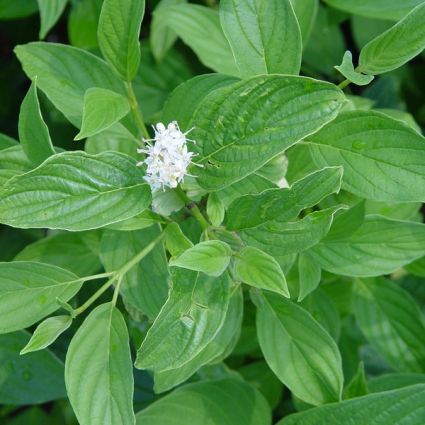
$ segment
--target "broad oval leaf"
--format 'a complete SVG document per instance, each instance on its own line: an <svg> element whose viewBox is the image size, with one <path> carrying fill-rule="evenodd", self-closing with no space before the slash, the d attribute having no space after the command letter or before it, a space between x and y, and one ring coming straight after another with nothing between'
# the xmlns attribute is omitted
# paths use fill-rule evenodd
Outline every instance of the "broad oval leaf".
<svg viewBox="0 0 425 425"><path fill-rule="evenodd" d="M227 243L217 240L211 240L209 241L201 242L183 252L177 257L170 260L170 266L179 267L191 270L202 272L208 275L215 276L220 276L227 268L231 259L232 251L230 247Z"/></svg>
<svg viewBox="0 0 425 425"><path fill-rule="evenodd" d="M397 390L373 394L325 406L322 406L299 413L290 415L282 420L276 425L339 425L347 423L347 419L352 423L358 425L387 425L391 424L404 425L422 425L425 414L425 407L423 401L425 394L425 384L419 384Z"/></svg>
<svg viewBox="0 0 425 425"><path fill-rule="evenodd" d="M312 173L295 182L290 188L279 188L267 190L255 195L248 195L240 197L233 201L228 208L226 224L226 228L230 230L240 230L255 227L271 220L276 220L283 222L296 218L303 209L312 207L318 204L323 198L334 193L338 193L341 187L343 170L342 167L327 167L323 169Z"/></svg>
<svg viewBox="0 0 425 425"><path fill-rule="evenodd" d="M127 97L107 89L97 88L89 88L84 95L84 101L82 123L81 129L74 140L80 140L94 135L102 131L107 129L127 115L130 109L130 105Z"/></svg>
<svg viewBox="0 0 425 425"><path fill-rule="evenodd" d="M82 286L82 281L74 274L69 271L52 265L33 262L16 262L0 263L0 333L6 333L25 328L35 323L61 307L56 301L57 298L66 301L73 297Z"/></svg>
<svg viewBox="0 0 425 425"><path fill-rule="evenodd" d="M100 15L98 29L98 41L101 52L105 58L115 69L123 80L130 81L134 78L138 69L140 60L140 47L139 43L140 29L144 14L145 8L145 0L104 0Z"/></svg>
<svg viewBox="0 0 425 425"><path fill-rule="evenodd" d="M200 424L209 425L233 425L237 424L252 425L271 425L271 411L266 401L260 393L242 380L230 378L221 379L196 383L184 386L155 402L136 415L138 425L196 425Z"/></svg>
<svg viewBox="0 0 425 425"><path fill-rule="evenodd" d="M342 188L358 196L369 199L392 202L412 202L425 200L425 138L404 124L381 113L369 111L351 111L342 113L331 123L315 134L307 138L308 143L312 156L319 166L344 166L344 171Z"/></svg>
<svg viewBox="0 0 425 425"><path fill-rule="evenodd" d="M24 151L31 162L36 166L40 164L50 156L55 154L48 128L44 121L40 110L40 106L37 93L36 82L32 82L29 90L22 103L19 118L19 138Z"/></svg>
<svg viewBox="0 0 425 425"><path fill-rule="evenodd" d="M422 3L423 0L402 0L404 1L395 0L324 0L327 4L337 9L339 9L352 14L363 16L370 18L397 20L402 18L411 10L416 6Z"/></svg>
<svg viewBox="0 0 425 425"><path fill-rule="evenodd" d="M60 44L39 42L34 42L28 44L15 47L15 52L29 78L33 81L37 76L37 87L45 93L58 110L62 112L69 121L76 126L80 127L82 116L84 95L87 89L94 87L105 88L126 95L125 86L103 60L87 51L70 46Z"/></svg>
<svg viewBox="0 0 425 425"><path fill-rule="evenodd" d="M248 246L244 248L235 256L234 267L235 278L249 285L262 289L266 289L280 294L286 297L289 297L289 291L287 286L285 277L279 264L273 257L256 248Z"/></svg>
<svg viewBox="0 0 425 425"><path fill-rule="evenodd" d="M60 316L51 317L45 320L38 325L33 334L30 340L26 345L20 352L21 355L31 352L37 351L47 347L57 339L59 335L69 328L72 322L72 317L64 315Z"/></svg>
<svg viewBox="0 0 425 425"><path fill-rule="evenodd" d="M15 405L19 406L45 403L54 400L66 398L66 392L63 379L64 369L63 363L49 350L27 354L26 356L20 356L19 352L29 340L30 334L25 331L19 331L10 334L0 335L0 374L1 378L0 393L0 403L3 405Z"/></svg>
<svg viewBox="0 0 425 425"><path fill-rule="evenodd" d="M180 37L189 47L193 49L201 62L206 66L220 73L238 76L239 74L231 49L221 27L218 12L210 8L204 6L191 4L179 4L158 9L155 14L156 19L160 19Z"/></svg>
<svg viewBox="0 0 425 425"><path fill-rule="evenodd" d="M29 160L23 149L22 145L17 145L2 150L0 160L0 185L2 185L13 176L23 174L29 171L34 168L34 164Z"/></svg>
<svg viewBox="0 0 425 425"><path fill-rule="evenodd" d="M292 6L290 0L221 0L220 5L220 20L225 34L232 49L241 77L246 77L263 74L298 74L300 70L302 51L302 42L300 28Z"/></svg>
<svg viewBox="0 0 425 425"><path fill-rule="evenodd" d="M118 309L111 303L106 303L95 308L89 315L73 337L68 350L65 365L65 380L68 396L78 420L81 425L128 425L135 424L135 417L133 411L133 374L128 331L123 317Z"/></svg>
<svg viewBox="0 0 425 425"><path fill-rule="evenodd" d="M137 368L161 371L175 369L184 365L190 361L196 356L212 341L219 331L225 319L231 293L231 283L225 274L218 278L209 277L203 274L181 269L175 269L172 274L173 284L168 300L155 320L152 326L147 333L146 337L138 351L135 364Z"/></svg>
<svg viewBox="0 0 425 425"><path fill-rule="evenodd" d="M199 155L198 162L204 166L193 170L201 187L213 191L226 187L253 173L274 157L305 137L315 132L328 122L335 118L345 99L343 93L334 85L303 77L273 75L254 77L214 91L203 100L193 116L192 123L194 127L193 137L198 143L191 148Z"/></svg>
<svg viewBox="0 0 425 425"><path fill-rule="evenodd" d="M291 390L294 395L311 404L316 405L340 400L343 386L343 378L341 358L338 348L335 342L319 323L304 309L279 295L267 292L255 292L253 298L257 308L257 331L261 349L268 364L281 381Z"/></svg>
<svg viewBox="0 0 425 425"><path fill-rule="evenodd" d="M347 235L342 234L330 240L325 239L317 245L309 252L322 268L336 274L364 277L377 276L390 273L418 258L425 255L425 225L421 223L393 220L378 216L368 216L360 227L352 233Z"/></svg>
<svg viewBox="0 0 425 425"><path fill-rule="evenodd" d="M362 332L373 347L387 362L393 369L403 372L425 372L425 317L419 307L410 294L401 288L395 283L389 280L380 278L381 279L357 279L353 284L354 302L354 310L356 318Z"/></svg>
<svg viewBox="0 0 425 425"><path fill-rule="evenodd" d="M37 0L39 8L41 24L39 35L40 39L43 39L54 25L55 25L64 10L68 0Z"/></svg>
<svg viewBox="0 0 425 425"><path fill-rule="evenodd" d="M126 302L141 313L147 315L151 321L156 317L167 298L170 276L168 268L166 255L162 244L157 244L139 263L126 273L121 284L121 292ZM106 271L114 271L125 265L129 261L151 242L159 236L160 230L158 226L152 226L145 229L130 231L124 231L106 230L103 234L101 241L100 252L101 259Z"/></svg>
<svg viewBox="0 0 425 425"><path fill-rule="evenodd" d="M391 71L401 66L419 54L425 47L425 3L421 3L415 8L405 17L385 32L371 41L363 47L360 53L359 64L359 71L369 74L375 75Z"/></svg>
<svg viewBox="0 0 425 425"><path fill-rule="evenodd" d="M44 227L69 230L86 230L97 228L135 216L144 210L150 204L151 196L149 187L143 179L143 172L136 165L136 161L125 155L114 152L108 152L97 155L90 155L78 151L58 154L51 157L36 169L7 181L0 191L0 222L16 227L27 228L37 228Z"/></svg>

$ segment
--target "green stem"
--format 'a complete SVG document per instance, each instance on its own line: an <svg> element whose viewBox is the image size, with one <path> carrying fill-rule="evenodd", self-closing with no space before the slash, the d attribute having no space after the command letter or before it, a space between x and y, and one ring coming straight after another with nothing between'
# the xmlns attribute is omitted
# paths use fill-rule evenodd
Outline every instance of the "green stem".
<svg viewBox="0 0 425 425"><path fill-rule="evenodd" d="M129 271L151 251L156 245L159 242L164 238L166 232L162 232L157 238L150 243L141 251L130 260L123 266L119 269L113 273L111 278L106 282L87 300L81 306L74 310L75 317L83 312L89 307L105 292L110 288L115 281L117 281L117 285L114 294L112 302L115 304L118 296L120 286L122 281L125 274ZM112 273L104 273L110 275Z"/></svg>
<svg viewBox="0 0 425 425"><path fill-rule="evenodd" d="M147 129L142 115L138 105L137 99L134 92L133 87L131 82L127 82L127 88L129 100L130 105L132 113L138 127L145 138L149 139L150 135Z"/></svg>
<svg viewBox="0 0 425 425"><path fill-rule="evenodd" d="M112 301L113 305L115 306L117 301L120 289L123 279L124 276L122 275L120 276L119 276L116 287L115 288Z"/></svg>
<svg viewBox="0 0 425 425"><path fill-rule="evenodd" d="M199 223L201 226L203 230L207 230L210 226L208 222L203 215L196 204L192 201L182 189L179 185L175 190L180 199L184 202L186 208L194 217Z"/></svg>
<svg viewBox="0 0 425 425"><path fill-rule="evenodd" d="M348 86L351 82L351 81L347 79L338 84L338 87L341 89L343 89Z"/></svg>

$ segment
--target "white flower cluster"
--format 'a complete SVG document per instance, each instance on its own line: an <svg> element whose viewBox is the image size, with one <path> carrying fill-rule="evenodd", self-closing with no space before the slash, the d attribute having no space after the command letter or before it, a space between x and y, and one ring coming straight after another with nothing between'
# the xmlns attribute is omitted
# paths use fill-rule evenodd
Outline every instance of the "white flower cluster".
<svg viewBox="0 0 425 425"><path fill-rule="evenodd" d="M187 168L192 162L192 158L195 154L187 150L187 134L192 130L182 133L176 121L172 121L166 128L163 123L159 123L154 126L155 135L153 139L144 139L146 147L138 150L139 153L145 153L147 157L136 165L140 166L147 165L145 179L151 187L152 192L162 188L164 191L166 187L175 188L181 182L187 174Z"/></svg>

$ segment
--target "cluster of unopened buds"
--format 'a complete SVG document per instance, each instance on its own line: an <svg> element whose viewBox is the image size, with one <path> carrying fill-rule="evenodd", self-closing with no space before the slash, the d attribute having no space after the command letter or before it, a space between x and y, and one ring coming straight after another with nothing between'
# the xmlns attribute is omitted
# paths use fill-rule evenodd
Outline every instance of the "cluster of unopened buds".
<svg viewBox="0 0 425 425"><path fill-rule="evenodd" d="M187 141L195 142L186 137L191 130L183 133L175 120L166 127L163 123L159 123L153 126L155 134L153 139L143 139L145 147L137 150L138 152L146 154L146 158L136 165L140 166L146 165L145 179L149 184L153 192L159 189L176 188L182 181L187 174L187 169L190 164L193 164L192 159L195 154L187 149Z"/></svg>

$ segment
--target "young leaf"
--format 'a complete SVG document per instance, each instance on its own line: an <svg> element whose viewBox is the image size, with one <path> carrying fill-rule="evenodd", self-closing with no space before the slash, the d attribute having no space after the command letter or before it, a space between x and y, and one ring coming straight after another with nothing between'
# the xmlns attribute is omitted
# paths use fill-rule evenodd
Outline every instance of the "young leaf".
<svg viewBox="0 0 425 425"><path fill-rule="evenodd" d="M32 82L29 90L22 103L19 118L19 138L25 153L30 161L36 166L40 164L50 156L55 154L47 125L45 123L41 114L37 93L36 82Z"/></svg>
<svg viewBox="0 0 425 425"><path fill-rule="evenodd" d="M237 198L230 205L227 213L226 228L230 230L238 230L250 228L263 224L271 220L276 220L283 222L296 218L303 209L312 207L318 204L322 199L331 194L339 192L341 186L343 170L342 167L327 167L321 170L316 171L304 177L296 182L289 188L279 188L267 190L255 195L248 195Z"/></svg>
<svg viewBox="0 0 425 425"><path fill-rule="evenodd" d="M104 130L109 128L128 114L130 107L128 99L124 96L107 89L97 88L89 88L84 95L84 101L82 123L81 129L74 140L80 140L94 135Z"/></svg>
<svg viewBox="0 0 425 425"><path fill-rule="evenodd" d="M258 391L240 379L225 378L196 383L184 386L153 403L136 415L137 425L185 425L189 424L228 425L242 424L247 425L271 425L271 411L266 401Z"/></svg>
<svg viewBox="0 0 425 425"><path fill-rule="evenodd" d="M156 317L167 298L170 277L163 245L159 244L154 247L152 251L128 272L124 277L121 286L121 292L126 302L143 314L146 314L151 321ZM158 225L144 229L126 232L111 230L106 230L103 234L101 241L100 252L101 259L106 271L113 271L117 270L129 261L151 242L159 236L160 232Z"/></svg>
<svg viewBox="0 0 425 425"><path fill-rule="evenodd" d="M45 348L51 344L57 339L59 335L69 328L72 322L72 317L64 315L65 316L57 316L48 318L38 325L33 334L30 340L24 348L20 352L21 355L31 352L37 351Z"/></svg>
<svg viewBox="0 0 425 425"><path fill-rule="evenodd" d="M37 87L44 92L58 110L62 112L69 121L76 126L80 127L82 116L85 90L93 87L104 88L126 95L125 86L102 59L81 49L70 46L52 43L35 42L15 47L15 52L29 78L33 81L37 76Z"/></svg>
<svg viewBox="0 0 425 425"><path fill-rule="evenodd" d="M144 14L145 8L145 0L104 0L99 20L98 31L98 41L100 49L104 57L114 68L123 80L130 81L135 77L140 63L140 46L139 41L140 29Z"/></svg>
<svg viewBox="0 0 425 425"><path fill-rule="evenodd" d="M196 54L201 62L206 66L220 73L238 76L239 73L228 42L224 34L220 24L219 15L217 11L204 6L191 4L179 4L158 9L155 14L156 19L162 20L164 24L173 30Z"/></svg>
<svg viewBox="0 0 425 425"><path fill-rule="evenodd" d="M193 246L192 242L186 237L177 223L174 222L167 225L166 232L166 237L165 242L167 249L170 253L174 257L178 256Z"/></svg>
<svg viewBox="0 0 425 425"><path fill-rule="evenodd" d="M206 364L217 363L228 355L232 350L239 336L242 322L243 310L243 299L241 286L230 296L229 305L225 319L220 329L216 335L200 353L184 365L179 368L162 371L154 373L155 391L159 393L166 391L185 381L189 378L202 366Z"/></svg>
<svg viewBox="0 0 425 425"><path fill-rule="evenodd" d="M363 47L360 53L359 64L359 71L369 74L376 75L391 71L401 66L419 54L425 47L425 3L421 3L416 7L406 16L385 32L371 41Z"/></svg>
<svg viewBox="0 0 425 425"><path fill-rule="evenodd" d="M285 277L278 262L271 256L256 248L248 246L243 249L235 256L234 265L235 278L242 282L261 289L266 289L280 294L286 297L289 297L289 293Z"/></svg>
<svg viewBox="0 0 425 425"><path fill-rule="evenodd" d="M135 424L135 419L133 411L133 374L128 331L123 317L118 309L111 303L106 303L95 308L89 315L74 336L71 342L67 353L65 365L65 380L68 396L78 420L81 425L128 425Z"/></svg>
<svg viewBox="0 0 425 425"><path fill-rule="evenodd" d="M374 75L366 75L356 71L353 64L352 59L352 55L350 51L346 51L343 57L342 64L334 67L336 69L347 79L355 84L360 86L367 85L374 79Z"/></svg>
<svg viewBox="0 0 425 425"><path fill-rule="evenodd" d="M377 352L382 355L391 367L398 371L405 372L425 372L425 343L423 339L425 332L425 318L420 309L412 297L395 283L385 279L372 279L356 280L353 286L354 294L354 310L360 329Z"/></svg>
<svg viewBox="0 0 425 425"><path fill-rule="evenodd" d="M32 353L25 356L20 356L19 351L29 340L30 334L25 331L19 331L0 336L0 375L2 378L2 383L0 387L0 403L3 405L13 405L20 406L45 403L54 400L62 399L66 397L66 392L63 379L64 369L63 363L48 349L41 352Z"/></svg>
<svg viewBox="0 0 425 425"><path fill-rule="evenodd" d="M425 384L419 384L398 390L369 395L349 400L336 404L332 404L315 408L299 413L290 415L286 417L276 425L340 425L346 423L348 418L353 424L360 425L389 425L389 423L411 425L419 425L425 413L425 408L423 402L423 397L425 397Z"/></svg>
<svg viewBox="0 0 425 425"><path fill-rule="evenodd" d="M342 188L358 196L369 199L392 202L412 202L425 200L425 163L419 159L425 156L425 138L399 121L377 112L367 111L350 111L341 113L335 120L320 131L307 139L313 159L320 166L344 166L344 171Z"/></svg>
<svg viewBox="0 0 425 425"><path fill-rule="evenodd" d="M164 371L177 368L186 364L199 354L216 336L224 322L228 308L231 291L231 283L225 274L218 278L212 278L200 273L179 269L173 271L173 285L168 299L148 332L144 341L138 351L135 365L137 368L148 369L155 371Z"/></svg>
<svg viewBox="0 0 425 425"><path fill-rule="evenodd" d="M220 226L223 221L225 213L225 207L217 194L213 192L213 193L209 194L207 204L207 213L208 217L213 225L214 226Z"/></svg>
<svg viewBox="0 0 425 425"><path fill-rule="evenodd" d="M418 258L425 254L425 225L420 223L392 220L378 216L368 216L360 227L354 233L329 240L325 239L317 245L309 252L322 268L336 274L365 277L376 276L390 273Z"/></svg>
<svg viewBox="0 0 425 425"><path fill-rule="evenodd" d="M225 34L232 49L241 77L246 77L263 74L298 74L301 66L302 46L301 32L293 9L290 0L221 0L220 5L220 20Z"/></svg>
<svg viewBox="0 0 425 425"><path fill-rule="evenodd" d="M100 227L132 217L140 213L149 205L151 196L149 187L143 179L143 173L134 160L127 156L116 152L107 152L92 156L78 151L58 154L51 157L36 169L7 181L0 191L0 222L16 227L33 228L45 227L69 230L86 230Z"/></svg>
<svg viewBox="0 0 425 425"><path fill-rule="evenodd" d="M211 276L220 276L227 268L231 259L232 251L229 245L218 240L210 240L198 244L181 253L177 258L172 258L170 261L170 266L180 267L191 270L202 272Z"/></svg>
<svg viewBox="0 0 425 425"><path fill-rule="evenodd" d="M200 155L198 161L204 166L192 171L197 174L199 185L205 189L215 191L230 185L253 173L274 157L305 137L315 132L328 122L335 118L344 101L344 97L341 91L333 85L303 77L273 75L254 77L213 91L201 102L192 119L192 124L195 128L192 136L198 143L191 149ZM211 132L211 123L214 123L215 130Z"/></svg>
<svg viewBox="0 0 425 425"><path fill-rule="evenodd" d="M341 358L336 343L331 337L313 317L302 308L280 296L272 293L257 291L253 298L257 308L257 331L261 349L268 364L281 381L291 390L294 395L311 404L316 405L340 400L342 391L343 381Z"/></svg>
<svg viewBox="0 0 425 425"><path fill-rule="evenodd" d="M40 39L44 39L47 34L50 30L56 23L64 10L68 0L37 0L40 13L41 25L39 36Z"/></svg>
<svg viewBox="0 0 425 425"><path fill-rule="evenodd" d="M358 0L354 1L350 0L324 0L327 4L334 8L356 15L364 16L370 18L394 20L398 20L402 18L416 6L422 3L422 0L404 0L401 2L398 0Z"/></svg>
<svg viewBox="0 0 425 425"><path fill-rule="evenodd" d="M82 281L75 275L69 271L47 264L32 262L12 262L8 263L0 263L0 333L7 333L28 327L60 308L55 299L59 298L64 301L69 300L78 292L82 285Z"/></svg>
<svg viewBox="0 0 425 425"><path fill-rule="evenodd" d="M64 233L54 234L30 244L17 254L14 261L31 261L51 264L69 270L79 276L88 276L98 272L102 266L98 257L99 251L100 234L96 231L92 232Z"/></svg>

